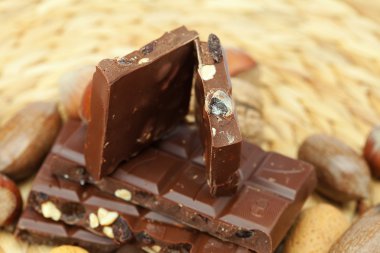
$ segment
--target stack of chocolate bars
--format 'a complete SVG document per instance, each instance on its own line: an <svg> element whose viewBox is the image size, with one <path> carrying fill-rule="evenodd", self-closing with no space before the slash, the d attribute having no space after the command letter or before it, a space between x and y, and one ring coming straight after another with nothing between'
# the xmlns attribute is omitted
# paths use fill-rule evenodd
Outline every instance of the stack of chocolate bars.
<svg viewBox="0 0 380 253"><path fill-rule="evenodd" d="M70 120L64 125L55 144L36 177L24 212L17 226L17 234L20 238L35 243L80 245L92 252L131 252L131 246L134 250L151 253L168 252L256 252L261 253L274 251L284 237L302 208L304 202L316 185L315 171L311 165L271 152L267 152L242 139L231 95L232 91L224 51L217 36L211 34L206 42L201 42L196 32L180 27L122 58L102 60L98 65L93 80L89 122ZM196 124L186 122L192 88L194 87Z"/></svg>

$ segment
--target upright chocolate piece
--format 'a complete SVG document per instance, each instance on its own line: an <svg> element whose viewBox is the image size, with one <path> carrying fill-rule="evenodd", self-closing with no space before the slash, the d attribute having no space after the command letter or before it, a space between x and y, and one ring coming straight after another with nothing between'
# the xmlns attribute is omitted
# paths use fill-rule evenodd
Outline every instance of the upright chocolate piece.
<svg viewBox="0 0 380 253"><path fill-rule="evenodd" d="M119 243L131 243L132 238L142 248L149 252L153 252L159 250L163 252L179 252L204 253L208 252L229 253L235 252L246 253L250 251L230 243L221 241L208 235L183 226L170 219L148 210L128 203L130 195L127 190L116 192L117 197L102 192L94 186L90 185L85 186L63 179L57 178L52 174L54 170L78 168L78 164L55 155L49 155L42 166L34 181L28 201L28 206L45 216L49 214L48 206L52 209L58 210L58 216L49 216L49 218L60 220L67 224L81 227L101 236L107 236Z"/></svg>
<svg viewBox="0 0 380 253"><path fill-rule="evenodd" d="M199 36L196 32L187 30L184 26L170 32L166 33L160 38L148 44L139 50L119 59L105 59L98 64L93 79L91 106L91 114L85 148L85 156L88 171L95 180L99 180L102 176L110 174L120 163L134 156L153 141L157 140L175 126L188 112L190 93L195 62L193 41Z"/></svg>
<svg viewBox="0 0 380 253"><path fill-rule="evenodd" d="M242 180L242 184L237 194L232 197L212 198L205 178L201 147L195 126L181 125L169 136L158 143L156 147L152 147L144 151L137 157L119 167L113 174L95 183L88 175L81 173L85 170L76 167L56 170L55 173L66 179L81 182L87 181L98 186L103 191L113 194L121 190L128 190L131 194L131 201L135 203L170 217L184 224L206 232L223 240L232 242L258 252L272 252L281 241L299 213L305 200L313 190L316 184L315 172L312 166L304 162L295 160L272 152L265 152L253 144L243 142L240 168L239 173ZM65 126L63 131L67 133L71 131L72 135L59 148L53 151L71 161L71 156L77 157L81 153L75 148L81 146L84 137L77 134L83 131L79 125L72 124Z"/></svg>
<svg viewBox="0 0 380 253"><path fill-rule="evenodd" d="M217 196L230 195L236 192L239 180L238 170L240 166L240 159L242 138L237 120L237 117L231 97L231 86L224 54L219 39L215 35L211 34L207 43L196 40L196 46L198 58L198 68L195 73L196 118L202 141L206 166L207 180L212 195Z"/></svg>

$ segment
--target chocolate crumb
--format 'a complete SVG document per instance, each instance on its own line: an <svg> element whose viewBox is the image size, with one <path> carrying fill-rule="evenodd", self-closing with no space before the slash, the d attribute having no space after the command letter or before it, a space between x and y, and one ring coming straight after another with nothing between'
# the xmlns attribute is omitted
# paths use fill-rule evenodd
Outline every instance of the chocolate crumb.
<svg viewBox="0 0 380 253"><path fill-rule="evenodd" d="M218 63L223 59L223 55L221 46L219 38L214 34L210 34L208 38L208 47L214 61Z"/></svg>

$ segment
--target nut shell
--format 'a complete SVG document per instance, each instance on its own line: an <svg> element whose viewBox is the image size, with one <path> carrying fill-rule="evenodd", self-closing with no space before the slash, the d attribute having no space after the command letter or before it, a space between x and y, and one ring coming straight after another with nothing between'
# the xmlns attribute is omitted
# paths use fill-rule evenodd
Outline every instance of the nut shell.
<svg viewBox="0 0 380 253"><path fill-rule="evenodd" d="M85 66L79 69L66 73L60 78L59 82L60 96L61 103L63 107L65 115L69 117L69 118L78 119L80 118L79 111L83 93L86 87L92 80L93 75L95 71L95 66Z"/></svg>
<svg viewBox="0 0 380 253"><path fill-rule="evenodd" d="M33 174L39 167L45 156L50 149L61 127L61 118L55 103L47 102L36 102L27 105L15 115L0 128L0 172L6 175L12 179L18 181L26 178Z"/></svg>
<svg viewBox="0 0 380 253"><path fill-rule="evenodd" d="M340 238L330 249L329 253L358 253L379 252L380 248L380 205L377 205L369 210L356 221Z"/></svg>
<svg viewBox="0 0 380 253"><path fill-rule="evenodd" d="M341 211L329 204L319 204L303 211L298 219L285 243L284 249L284 253L296 253L300 252L305 253L326 253L334 242L343 234L350 225L348 220L344 214Z"/></svg>
<svg viewBox="0 0 380 253"><path fill-rule="evenodd" d="M372 175L377 178L380 178L380 126L376 126L371 132L368 137L363 151L363 155L365 158L371 170Z"/></svg>
<svg viewBox="0 0 380 253"><path fill-rule="evenodd" d="M317 174L318 182L317 190L322 194L331 199L340 202L345 202L351 200L367 199L370 195L370 172L368 167L363 158L358 155L354 150L336 138L329 136L320 134L311 136L305 140L299 149L298 155L299 159L303 160L312 164L315 166Z"/></svg>
<svg viewBox="0 0 380 253"><path fill-rule="evenodd" d="M76 246L64 245L62 246L56 247L51 250L50 253L88 253L88 251L82 248Z"/></svg>
<svg viewBox="0 0 380 253"><path fill-rule="evenodd" d="M0 205L0 226L6 226L10 225L16 221L20 215L22 208L22 200L20 192L16 184L10 179L4 175L0 174L0 200L1 198Z"/></svg>

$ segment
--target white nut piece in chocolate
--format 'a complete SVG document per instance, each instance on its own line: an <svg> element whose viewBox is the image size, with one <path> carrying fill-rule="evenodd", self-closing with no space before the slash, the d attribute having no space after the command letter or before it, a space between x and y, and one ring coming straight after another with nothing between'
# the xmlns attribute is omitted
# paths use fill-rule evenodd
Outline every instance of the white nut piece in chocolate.
<svg viewBox="0 0 380 253"><path fill-rule="evenodd" d="M41 206L41 210L43 217L51 219L55 221L59 221L62 215L61 211L50 201L46 202L44 202Z"/></svg>
<svg viewBox="0 0 380 253"><path fill-rule="evenodd" d="M199 73L202 79L202 80L207 81L213 79L216 73L216 69L214 65L201 65L199 69Z"/></svg>
<svg viewBox="0 0 380 253"><path fill-rule="evenodd" d="M115 222L119 215L117 212L112 212L107 210L103 208L99 208L97 214L100 225L105 226L107 226L112 224Z"/></svg>
<svg viewBox="0 0 380 253"><path fill-rule="evenodd" d="M143 58L139 60L138 63L138 64L142 64L147 63L149 62L149 58Z"/></svg>
<svg viewBox="0 0 380 253"><path fill-rule="evenodd" d="M106 227L103 227L102 231L104 235L105 235L109 238L114 239L114 235L112 227L108 226L104 226Z"/></svg>
<svg viewBox="0 0 380 253"><path fill-rule="evenodd" d="M151 247L147 246L143 246L142 249L144 251L148 253L159 253L161 251L161 247L159 245L155 245Z"/></svg>
<svg viewBox="0 0 380 253"><path fill-rule="evenodd" d="M126 201L130 201L132 199L132 195L131 192L125 189L119 189L114 192L114 194L115 196Z"/></svg>
<svg viewBox="0 0 380 253"><path fill-rule="evenodd" d="M97 228L99 225L99 220L96 214L92 213L89 216L89 224L91 228Z"/></svg>
<svg viewBox="0 0 380 253"><path fill-rule="evenodd" d="M209 114L214 115L218 117L228 117L232 115L233 111L233 103L231 97L225 92L221 90L216 90L209 92L206 98L205 105L205 109Z"/></svg>

